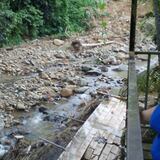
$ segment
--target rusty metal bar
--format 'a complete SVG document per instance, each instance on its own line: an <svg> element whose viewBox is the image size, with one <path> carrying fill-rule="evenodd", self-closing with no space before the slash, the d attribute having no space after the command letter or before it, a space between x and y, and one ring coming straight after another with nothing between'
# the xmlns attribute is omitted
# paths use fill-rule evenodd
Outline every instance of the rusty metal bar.
<svg viewBox="0 0 160 160"><path fill-rule="evenodd" d="M155 22L156 26L156 30L157 34L156 33L156 38L157 48L159 52L160 50L160 2L157 0L153 0L154 8L155 20L156 24ZM160 64L160 53L158 56L159 66ZM160 93L158 93L158 100L160 103Z"/></svg>
<svg viewBox="0 0 160 160"><path fill-rule="evenodd" d="M139 51L135 51L135 54L138 55L138 54L141 55L160 55L160 52L147 52Z"/></svg>
<svg viewBox="0 0 160 160"><path fill-rule="evenodd" d="M136 29L136 23L137 9L137 0L132 0L131 14L130 29L130 38L129 47L129 51L134 51L135 49L135 43Z"/></svg>
<svg viewBox="0 0 160 160"><path fill-rule="evenodd" d="M146 80L146 84L145 97L145 109L147 109L148 99L149 87L149 83L150 69L150 64L151 58L151 54L148 54L148 58L147 67L147 71Z"/></svg>
<svg viewBox="0 0 160 160"><path fill-rule="evenodd" d="M154 12L155 16L156 28L157 34L156 35L156 39L158 51L160 51L160 5L158 1L159 0L153 0L154 4ZM159 57L160 58L160 55L159 53ZM160 61L160 59L159 58L159 61Z"/></svg>
<svg viewBox="0 0 160 160"><path fill-rule="evenodd" d="M139 111L138 102L137 79L135 63L135 55L140 54L144 54L148 55L147 70L146 82L145 101L145 109L147 108L148 98L149 89L149 85L150 67L151 55L158 55L159 61L159 66L160 64L160 14L160 7L159 9L160 4L159 4L158 0L154 0L154 8L156 20L157 36L157 38L158 52L144 52L136 51L135 53L135 46L136 28L136 24L137 4L137 0L132 0L131 16L130 33L130 38L129 49L130 53L129 54L128 83L128 97L127 104L128 108L127 123L127 160L143 160L143 154L142 139L140 121ZM160 99L160 94L159 97Z"/></svg>

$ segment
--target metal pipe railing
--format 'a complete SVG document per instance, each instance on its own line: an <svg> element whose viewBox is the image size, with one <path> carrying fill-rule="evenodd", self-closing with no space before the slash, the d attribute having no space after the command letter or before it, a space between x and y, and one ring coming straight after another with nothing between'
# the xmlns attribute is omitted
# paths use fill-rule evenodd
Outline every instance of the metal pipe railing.
<svg viewBox="0 0 160 160"><path fill-rule="evenodd" d="M155 17L156 30L157 34L156 33L156 38L157 48L159 52L160 50L160 2L157 0L153 0L154 11ZM159 66L160 64L160 53L158 56ZM158 93L158 100L160 103L160 93Z"/></svg>
<svg viewBox="0 0 160 160"><path fill-rule="evenodd" d="M127 117L127 160L143 160L143 155L142 140L140 122L139 110L138 101L137 81L137 77L135 63L135 55L138 54L143 54L148 55L147 66L146 78L145 103L145 109L147 109L148 101L149 85L150 67L151 59L151 55L158 55L159 65L160 65L160 14L160 5L158 1L159 0L154 0L154 9L156 21L157 35L157 44L158 52L145 52L135 51L135 44L136 28L136 24L137 4L137 0L132 0L131 16L130 31L129 53L128 76L128 93L127 106L128 110ZM159 95L159 100L160 98L160 93Z"/></svg>
<svg viewBox="0 0 160 160"><path fill-rule="evenodd" d="M129 62L128 67L129 65L128 72L128 96L127 105L128 109L127 118L127 160L143 160L143 156L142 139L141 132L140 119L138 101L137 82L137 77L136 72L135 61L133 57L129 59Z"/></svg>
<svg viewBox="0 0 160 160"><path fill-rule="evenodd" d="M140 120L138 102L137 83L137 79L135 63L135 43L136 29L136 25L137 5L137 0L132 0L131 14L130 31L129 53L128 75L128 90L127 107L128 111L127 116L127 160L143 160L143 156L142 139L141 133Z"/></svg>
<svg viewBox="0 0 160 160"><path fill-rule="evenodd" d="M149 83L150 69L151 55L152 54L148 54L147 68L146 82L146 86L145 95L145 109L147 109L148 103L148 99L149 87Z"/></svg>
<svg viewBox="0 0 160 160"><path fill-rule="evenodd" d="M137 10L137 0L132 0L131 10L131 14L130 27L130 38L129 47L129 51L133 52L135 49L135 43L136 29L136 24Z"/></svg>

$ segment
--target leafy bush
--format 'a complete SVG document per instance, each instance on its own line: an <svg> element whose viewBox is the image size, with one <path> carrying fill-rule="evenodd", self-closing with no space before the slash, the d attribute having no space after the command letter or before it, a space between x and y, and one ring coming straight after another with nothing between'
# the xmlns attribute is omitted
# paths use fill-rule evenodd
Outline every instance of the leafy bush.
<svg viewBox="0 0 160 160"><path fill-rule="evenodd" d="M150 71L149 84L149 92L154 92L160 94L160 66L157 66L157 67ZM146 75L147 77L146 73L138 77L138 87L139 91L144 92L145 92L146 86Z"/></svg>
<svg viewBox="0 0 160 160"><path fill-rule="evenodd" d="M0 45L7 44L14 44L19 43L22 39L26 38L34 38L38 36L48 35L61 33L62 34L78 31L80 31L89 27L88 19L89 21L94 12L97 4L95 0L57 0L27 0L23 1L17 0L7 0L9 1L2 0L0 3Z"/></svg>
<svg viewBox="0 0 160 160"><path fill-rule="evenodd" d="M42 14L42 13L33 6L27 6L27 7L23 9L16 12L13 12L13 11L9 9L1 10L0 15L0 33L1 33L0 37L0 42L1 44L5 43L6 44L10 44L19 43L25 36L30 37L36 37L38 34L38 30L43 23Z"/></svg>

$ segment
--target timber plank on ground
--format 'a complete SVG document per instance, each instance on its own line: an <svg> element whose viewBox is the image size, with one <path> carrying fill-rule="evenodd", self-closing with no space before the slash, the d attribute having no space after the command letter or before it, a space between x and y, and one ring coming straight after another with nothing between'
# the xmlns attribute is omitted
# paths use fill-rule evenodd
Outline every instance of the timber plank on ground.
<svg viewBox="0 0 160 160"><path fill-rule="evenodd" d="M60 156L58 160L99 160L112 160L120 155L120 141L123 134L123 129L125 128L126 112L126 102L120 100L115 98L110 98L110 100L105 102L101 103L87 120L79 130L71 141L66 148L66 149Z"/></svg>

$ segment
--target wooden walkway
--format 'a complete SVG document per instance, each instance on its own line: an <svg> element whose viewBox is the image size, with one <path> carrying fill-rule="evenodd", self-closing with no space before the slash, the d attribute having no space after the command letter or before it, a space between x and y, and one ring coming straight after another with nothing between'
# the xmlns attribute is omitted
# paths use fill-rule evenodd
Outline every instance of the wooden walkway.
<svg viewBox="0 0 160 160"><path fill-rule="evenodd" d="M125 126L126 116L126 102L120 101L121 100L115 98L111 98L108 102L104 102L99 105L93 113L79 130L71 141L66 148L66 149L61 155L58 160L112 160L119 159L120 154L121 150L121 138L122 138Z"/></svg>

